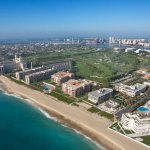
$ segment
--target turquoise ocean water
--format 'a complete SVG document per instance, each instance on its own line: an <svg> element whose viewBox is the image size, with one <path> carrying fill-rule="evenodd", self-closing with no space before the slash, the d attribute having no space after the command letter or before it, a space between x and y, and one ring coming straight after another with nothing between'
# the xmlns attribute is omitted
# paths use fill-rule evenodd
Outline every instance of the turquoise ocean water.
<svg viewBox="0 0 150 150"><path fill-rule="evenodd" d="M0 92L0 150L101 150L101 148L87 138L86 138L80 134L77 133L73 130L64 126L63 126L58 122L51 118L50 118L37 108L36 108L29 104L23 101L19 100L19 98L13 96L7 95L2 92Z"/></svg>

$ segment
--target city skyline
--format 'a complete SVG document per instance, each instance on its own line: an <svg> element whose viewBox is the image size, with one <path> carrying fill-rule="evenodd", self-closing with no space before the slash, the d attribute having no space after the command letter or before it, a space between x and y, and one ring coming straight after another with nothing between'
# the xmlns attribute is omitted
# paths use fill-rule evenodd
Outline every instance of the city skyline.
<svg viewBox="0 0 150 150"><path fill-rule="evenodd" d="M103 1L95 0L75 0L50 0L52 1L45 0L44 2L41 0L20 0L22 1L16 0L0 0L0 16L1 20L0 29L0 39L26 38L41 38L60 37L71 36L75 37L84 36L108 36L131 37L149 37L150 30L149 28L150 24L149 17L150 12L149 7L150 2L145 0L122 0L121 2L118 0L101 0Z"/></svg>

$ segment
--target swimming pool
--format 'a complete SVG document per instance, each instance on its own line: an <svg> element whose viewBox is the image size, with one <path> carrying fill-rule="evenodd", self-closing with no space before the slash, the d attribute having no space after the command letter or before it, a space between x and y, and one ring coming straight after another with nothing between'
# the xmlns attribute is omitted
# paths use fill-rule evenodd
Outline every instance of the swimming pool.
<svg viewBox="0 0 150 150"><path fill-rule="evenodd" d="M146 112L144 111L149 111L149 109L145 107L142 106L137 109L139 111Z"/></svg>
<svg viewBox="0 0 150 150"><path fill-rule="evenodd" d="M42 85L41 87L46 90L49 90L50 88L50 87L46 85Z"/></svg>

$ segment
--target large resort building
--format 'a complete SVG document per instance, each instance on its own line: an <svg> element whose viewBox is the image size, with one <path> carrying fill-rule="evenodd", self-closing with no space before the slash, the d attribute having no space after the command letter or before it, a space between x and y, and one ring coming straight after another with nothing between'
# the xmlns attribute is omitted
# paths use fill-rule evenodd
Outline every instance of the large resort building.
<svg viewBox="0 0 150 150"><path fill-rule="evenodd" d="M25 80L25 76L28 75L38 72L45 70L46 70L46 67L42 66L41 67L33 68L35 69L30 69L22 71L16 72L16 79L19 80Z"/></svg>
<svg viewBox="0 0 150 150"><path fill-rule="evenodd" d="M134 97L146 91L146 89L147 85L137 83L134 85L130 86L120 83L115 85L115 90L125 94L131 97Z"/></svg>
<svg viewBox="0 0 150 150"><path fill-rule="evenodd" d="M150 135L150 115L146 114L130 113L126 113L122 115L121 122L123 128L127 130L131 130L135 132L136 134L140 134L144 136L145 135Z"/></svg>
<svg viewBox="0 0 150 150"><path fill-rule="evenodd" d="M38 72L30 74L25 76L25 83L29 85L30 84L32 83L41 81L49 79L54 72L55 74L55 70L53 69L48 69L46 70L45 70Z"/></svg>
<svg viewBox="0 0 150 150"><path fill-rule="evenodd" d="M76 80L73 79L69 80L69 81L62 84L62 91L67 94L73 97L75 97L83 94L87 92L90 92L92 89L93 83L91 81L83 80Z"/></svg>
<svg viewBox="0 0 150 150"><path fill-rule="evenodd" d="M112 97L113 91L113 90L109 88L104 88L88 93L88 100L89 100L96 104L103 102L105 100L107 100L111 95Z"/></svg>
<svg viewBox="0 0 150 150"><path fill-rule="evenodd" d="M15 59L14 59L10 61L4 61L0 63L0 74L10 73L15 72L18 70L23 70L27 69L27 62L26 62L22 60L20 55L15 55Z"/></svg>
<svg viewBox="0 0 150 150"><path fill-rule="evenodd" d="M73 79L74 78L74 74L72 73L61 71L62 72L58 72L54 74L51 76L51 80L57 84L57 85L61 85L62 83L66 82L70 79Z"/></svg>

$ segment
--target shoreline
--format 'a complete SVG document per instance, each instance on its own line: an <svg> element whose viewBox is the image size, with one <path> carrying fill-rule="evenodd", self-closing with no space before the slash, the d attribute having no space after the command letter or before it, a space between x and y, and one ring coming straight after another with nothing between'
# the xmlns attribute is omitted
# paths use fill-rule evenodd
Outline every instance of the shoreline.
<svg viewBox="0 0 150 150"><path fill-rule="evenodd" d="M109 150L115 150L113 149L112 148L107 146L108 145L102 144L102 142L93 134L92 136L92 132L91 132L87 130L86 130L74 122L73 122L70 120L66 118L62 115L59 114L59 113L52 111L49 109L37 103L33 102L30 98L20 94L19 95L9 90L5 84L5 83L0 80L0 84L2 91L3 91L13 96L18 96L16 97L20 98L26 102L30 104L34 107L42 109L44 111L53 118L53 117L56 118L56 122L57 120L60 124L72 129L73 130L79 134L83 135L86 139L87 138L93 142L93 143L98 145L98 147L102 148L102 150L108 149Z"/></svg>
<svg viewBox="0 0 150 150"><path fill-rule="evenodd" d="M75 123L70 120L66 119L65 117L61 115L56 113L57 112L53 112L42 106L33 102L33 101L26 97L22 95L18 95L12 92L10 92L5 88L6 90L3 89L3 92L9 93L7 94L11 96L16 96L18 98L22 100L26 103L27 103L32 106L36 108L35 109L39 110L39 112L40 110L42 114L43 112L43 116L45 112L46 113L50 116L50 119L53 119L62 125L73 130L79 134L83 135L84 137L89 139L90 140L94 143L98 145L98 147L101 147L102 149L103 150L107 149L106 150L108 149L103 146L105 145L103 145L98 142L97 141L96 137L92 136L91 135L89 131L89 133L81 127ZM114 149L110 149L108 150L112 150ZM47 118L48 116L45 115Z"/></svg>
<svg viewBox="0 0 150 150"><path fill-rule="evenodd" d="M102 119L101 124L99 124L101 118L95 118L95 115L92 114L84 111L80 117L76 117L74 118L64 110L59 111L56 107L51 105L51 103L47 103L49 102L53 102L55 106L56 104L60 107L60 103L67 111L68 109L71 114L71 111L77 111L74 113L81 111L79 108L75 108L75 106L68 106L68 105L56 100L49 96L45 95L45 94L28 88L22 85L18 85L18 84L3 76L1 76L0 79L4 86L4 89L10 94L18 95L20 96L26 101L27 99L32 101L34 105L35 105L39 107L49 114L51 117L55 117L62 125L66 125L68 127L76 130L82 134L88 137L94 142L96 142L101 145L105 148L109 150L121 150L132 149L136 147L137 147L136 150L147 150L147 148L139 144L135 143L126 138L116 134L108 130L108 126L111 122ZM40 94L42 99L43 97L45 101L41 101L38 97L39 93ZM36 100L35 95L33 97L32 93L34 94L38 94ZM90 121L89 118L90 116L94 116L94 118L90 118ZM46 106L46 103L50 104ZM87 119L83 117L88 117ZM25 92L21 92L21 90L23 91ZM131 145L132 143L132 147L130 147ZM31 94L28 93L31 92ZM91 121L92 119L93 123Z"/></svg>

